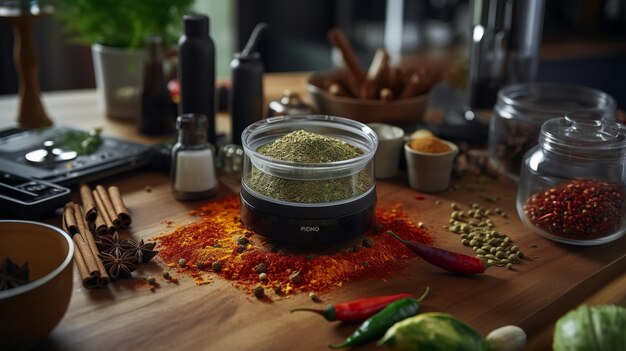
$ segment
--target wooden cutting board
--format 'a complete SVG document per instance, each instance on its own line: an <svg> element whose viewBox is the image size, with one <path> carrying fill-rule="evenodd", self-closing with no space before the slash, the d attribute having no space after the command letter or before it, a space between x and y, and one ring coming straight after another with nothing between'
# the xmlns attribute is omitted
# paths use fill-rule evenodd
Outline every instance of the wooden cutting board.
<svg viewBox="0 0 626 351"><path fill-rule="evenodd" d="M463 277L449 274L418 259L413 260L404 272L386 280L374 279L347 282L341 287L321 296L325 303L340 302L360 297L406 292L420 295L427 285L431 291L421 310L451 313L484 334L497 327L509 324L520 325L532 337L547 329L564 313L577 305L593 292L624 274L626 266L626 236L608 245L589 247L566 246L547 240L524 227L515 211L516 183L506 179L477 184L471 176L452 182L460 189L433 196L427 194L423 200L414 199L417 194L407 186L405 175L399 174L395 179L377 182L379 205L388 207L399 202L415 222L423 222L440 247L472 255L471 250L461 244L459 237L443 228L448 222L453 201L466 209L473 201L488 208L499 207L509 214L508 218L493 217L497 230L506 233L528 257L513 271L494 266L481 276ZM325 350L327 343L339 343L354 330L357 326L328 322L313 313L289 314L290 308L313 305L306 293L271 303L263 303L217 276L208 285L196 286L192 279L178 275L180 284L164 284L153 293L135 280L117 281L105 289L88 291L82 287L75 271L73 295L67 314L55 330L38 348L42 350L128 349L173 350ZM132 236L146 239L171 232L175 226L182 225L194 219L186 213L198 206L199 202L177 202L170 195L169 176L151 171L139 171L109 179L102 185L118 185L133 216ZM142 277L161 274L163 268L154 263L143 267L134 275ZM238 181L224 178L220 196L237 192ZM479 195L479 188L502 198L495 204L487 203ZM372 343L358 349L378 349ZM49 221L57 225L61 222L56 218Z"/></svg>

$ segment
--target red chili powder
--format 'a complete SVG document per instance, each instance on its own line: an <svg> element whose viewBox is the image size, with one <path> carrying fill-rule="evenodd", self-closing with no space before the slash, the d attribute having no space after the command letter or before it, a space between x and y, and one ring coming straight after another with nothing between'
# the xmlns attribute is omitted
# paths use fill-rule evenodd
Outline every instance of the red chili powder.
<svg viewBox="0 0 626 351"><path fill-rule="evenodd" d="M427 244L433 243L430 234L424 229L414 225L398 204L387 210L379 207L376 212L377 223L373 231L340 246L315 249L294 248L264 241L263 237L256 235L244 227L239 218L240 203L238 195L203 204L196 212L200 217L199 221L180 227L170 234L157 238L159 253L157 257L163 263L193 277L198 285L206 283L212 273L231 281L236 286L248 291L260 283L266 290L277 291L280 296L309 291L324 292L349 281L367 278L385 278L402 270L416 256L395 238L383 233L390 229L405 239ZM265 263L267 280L260 281L257 265ZM289 279L295 272L299 272L300 280ZM214 262L219 262L220 269L214 270ZM187 260L183 267L178 263L181 259Z"/></svg>

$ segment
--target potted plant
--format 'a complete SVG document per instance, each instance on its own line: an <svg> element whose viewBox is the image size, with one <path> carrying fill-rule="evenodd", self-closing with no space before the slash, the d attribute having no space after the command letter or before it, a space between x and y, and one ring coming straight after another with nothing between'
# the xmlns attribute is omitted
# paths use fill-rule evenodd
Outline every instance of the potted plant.
<svg viewBox="0 0 626 351"><path fill-rule="evenodd" d="M137 119L140 115L140 90L143 76L143 50L144 38L150 35L161 36L165 46L175 44L182 31L182 17L191 10L194 0L55 0L57 16L75 42L91 45L96 83L100 105L104 107L104 112L109 116L127 119Z"/></svg>

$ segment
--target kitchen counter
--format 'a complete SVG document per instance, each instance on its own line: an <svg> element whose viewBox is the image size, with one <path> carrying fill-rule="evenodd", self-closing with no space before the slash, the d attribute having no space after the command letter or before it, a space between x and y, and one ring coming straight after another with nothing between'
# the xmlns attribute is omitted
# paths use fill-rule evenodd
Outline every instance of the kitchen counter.
<svg viewBox="0 0 626 351"><path fill-rule="evenodd" d="M361 297L406 292L419 295L427 285L431 290L421 310L451 313L471 325L482 334L502 325L515 324L525 329L530 339L527 350L550 349L553 324L561 315L582 303L614 303L626 305L626 236L608 245L589 247L566 246L547 240L523 226L515 211L516 184L504 177L484 185L489 194L496 194L502 198L497 204L488 204L467 187L475 186L472 176L453 181L459 190L424 196L424 200L415 200L416 192L409 188L404 173L394 178L377 182L378 204L387 208L399 203L415 222L423 222L438 246L471 255L471 250L461 244L459 237L443 228L448 223L451 202L455 202L466 208L473 201L490 208L498 206L509 214L509 218L493 218L498 230L508 235L527 256L513 271L493 266L480 276L466 277L452 275L415 258L400 275L387 278L345 282L343 286L321 295L324 303L339 302ZM289 314L291 307L313 305L306 293L286 299L264 303L216 276L209 284L197 286L191 278L176 274L180 284L163 284L154 293L139 283L139 279L117 281L100 290L85 290L75 270L72 300L63 320L37 348L41 350L129 349L174 350L222 349L227 350L325 350L327 343L342 341L357 326L330 323L313 314ZM195 220L187 214L202 202L177 202L171 195L168 174L146 168L103 179L100 184L118 186L133 216L130 232L136 238L150 239L171 232L175 227ZM55 123L83 129L102 127L104 134L143 143L158 143L162 139L140 136L134 123L105 117L98 111L95 90L46 93L43 97L44 104ZM285 88L306 96L305 73L267 74L265 85L267 99L277 99ZM0 127L4 129L14 123L17 97L0 97ZM133 274L136 278L159 274L164 268L152 262ZM237 183L224 178L219 196L237 193ZM218 132L229 133L229 115L218 114ZM47 222L60 226L60 218L49 218ZM360 349L378 349L371 342ZM80 200L75 190L72 199Z"/></svg>

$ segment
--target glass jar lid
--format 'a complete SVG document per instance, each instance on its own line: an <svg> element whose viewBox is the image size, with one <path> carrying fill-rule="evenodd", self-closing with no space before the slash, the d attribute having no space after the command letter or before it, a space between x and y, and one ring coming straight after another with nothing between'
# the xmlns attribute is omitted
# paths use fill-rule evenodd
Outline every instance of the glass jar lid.
<svg viewBox="0 0 626 351"><path fill-rule="evenodd" d="M501 118L514 119L530 123L540 124L550 119L575 111L582 111L599 116L600 119L615 120L616 103L613 97L602 91L582 86L552 83L520 83L503 87L498 93L496 108Z"/></svg>
<svg viewBox="0 0 626 351"><path fill-rule="evenodd" d="M573 158L589 160L601 160L610 161L626 159L626 125L602 119L591 118L585 113L571 113L564 117L548 120L542 126L539 143L546 152L550 152Z"/></svg>

